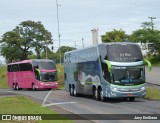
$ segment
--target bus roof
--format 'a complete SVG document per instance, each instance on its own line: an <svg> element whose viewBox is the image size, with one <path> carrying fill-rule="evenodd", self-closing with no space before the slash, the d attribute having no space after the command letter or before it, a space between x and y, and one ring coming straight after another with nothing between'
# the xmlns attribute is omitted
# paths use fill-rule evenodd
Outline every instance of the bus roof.
<svg viewBox="0 0 160 123"><path fill-rule="evenodd" d="M45 59L32 59L30 60L25 60L17 62L6 64L9 65L16 64L29 63L36 62L40 62L45 61L43 62L47 61L54 62L53 60Z"/></svg>
<svg viewBox="0 0 160 123"><path fill-rule="evenodd" d="M65 54L74 52L83 50L95 47L98 47L100 45L110 45L119 44L123 45L132 44L138 45L138 44L130 42L113 42L109 43L103 43L92 46L91 46L84 48L83 48L76 50L69 51L64 53Z"/></svg>

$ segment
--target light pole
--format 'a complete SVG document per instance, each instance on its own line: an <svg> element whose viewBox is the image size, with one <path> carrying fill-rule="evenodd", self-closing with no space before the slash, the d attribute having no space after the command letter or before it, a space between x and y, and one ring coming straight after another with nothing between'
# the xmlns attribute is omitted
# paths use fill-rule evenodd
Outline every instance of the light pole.
<svg viewBox="0 0 160 123"><path fill-rule="evenodd" d="M47 55L47 47L46 36L46 31L45 33L45 37L46 49L46 60L48 58Z"/></svg>
<svg viewBox="0 0 160 123"><path fill-rule="evenodd" d="M82 37L82 46L84 49L84 39Z"/></svg>
<svg viewBox="0 0 160 123"><path fill-rule="evenodd" d="M58 29L58 36L59 44L59 48L60 60L60 65L61 63L61 56L60 43L60 39L59 26L59 21L58 8L60 5L59 5L57 0L56 0L57 8L57 17Z"/></svg>

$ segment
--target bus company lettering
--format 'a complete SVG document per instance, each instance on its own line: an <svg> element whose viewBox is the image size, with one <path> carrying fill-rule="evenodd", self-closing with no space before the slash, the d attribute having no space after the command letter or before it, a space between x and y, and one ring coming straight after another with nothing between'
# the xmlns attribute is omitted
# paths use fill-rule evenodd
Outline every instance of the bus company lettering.
<svg viewBox="0 0 160 123"><path fill-rule="evenodd" d="M129 61L135 60L133 61L135 61L139 58L135 56L131 56L133 55L130 53L121 53L120 52L119 57L115 57L114 60L117 61L125 61L123 62Z"/></svg>
<svg viewBox="0 0 160 123"><path fill-rule="evenodd" d="M120 57L131 57L131 54L129 53L120 53Z"/></svg>

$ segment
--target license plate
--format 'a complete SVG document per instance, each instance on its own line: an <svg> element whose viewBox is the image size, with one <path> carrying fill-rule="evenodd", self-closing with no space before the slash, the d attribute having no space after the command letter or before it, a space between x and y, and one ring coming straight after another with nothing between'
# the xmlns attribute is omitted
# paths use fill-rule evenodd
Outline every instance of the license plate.
<svg viewBox="0 0 160 123"><path fill-rule="evenodd" d="M132 94L128 94L128 96L135 96Z"/></svg>

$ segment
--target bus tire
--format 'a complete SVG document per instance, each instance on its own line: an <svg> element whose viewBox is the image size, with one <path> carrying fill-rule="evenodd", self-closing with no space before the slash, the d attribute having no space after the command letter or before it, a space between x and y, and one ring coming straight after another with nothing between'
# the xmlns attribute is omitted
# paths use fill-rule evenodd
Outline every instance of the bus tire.
<svg viewBox="0 0 160 123"><path fill-rule="evenodd" d="M70 95L73 96L74 96L74 92L73 85L71 85L70 88Z"/></svg>
<svg viewBox="0 0 160 123"><path fill-rule="evenodd" d="M103 103L104 101L105 103L106 99L103 95L103 92L101 88L100 91L100 98Z"/></svg>
<svg viewBox="0 0 160 123"><path fill-rule="evenodd" d="M129 101L132 102L136 101L135 100L135 97L129 97Z"/></svg>
<svg viewBox="0 0 160 123"><path fill-rule="evenodd" d="M71 97L71 85L69 85L69 91Z"/></svg>
<svg viewBox="0 0 160 123"><path fill-rule="evenodd" d="M19 90L18 82L15 86L15 89L18 90Z"/></svg>
<svg viewBox="0 0 160 123"><path fill-rule="evenodd" d="M99 93L97 89L95 87L94 92L94 98L97 100L99 100L99 94L97 93Z"/></svg>
<svg viewBox="0 0 160 123"><path fill-rule="evenodd" d="M19 88L18 82L15 87L17 91L18 90L22 90L22 88Z"/></svg>
<svg viewBox="0 0 160 123"><path fill-rule="evenodd" d="M36 89L34 84L32 84L32 90L35 91Z"/></svg>
<svg viewBox="0 0 160 123"><path fill-rule="evenodd" d="M14 91L15 89L16 91L16 85L13 83L12 87Z"/></svg>
<svg viewBox="0 0 160 123"><path fill-rule="evenodd" d="M77 97L79 96L79 95L76 90L74 85L73 87L73 92L74 94L73 95Z"/></svg>
<svg viewBox="0 0 160 123"><path fill-rule="evenodd" d="M71 88L71 95L74 96L74 85L72 85Z"/></svg>

